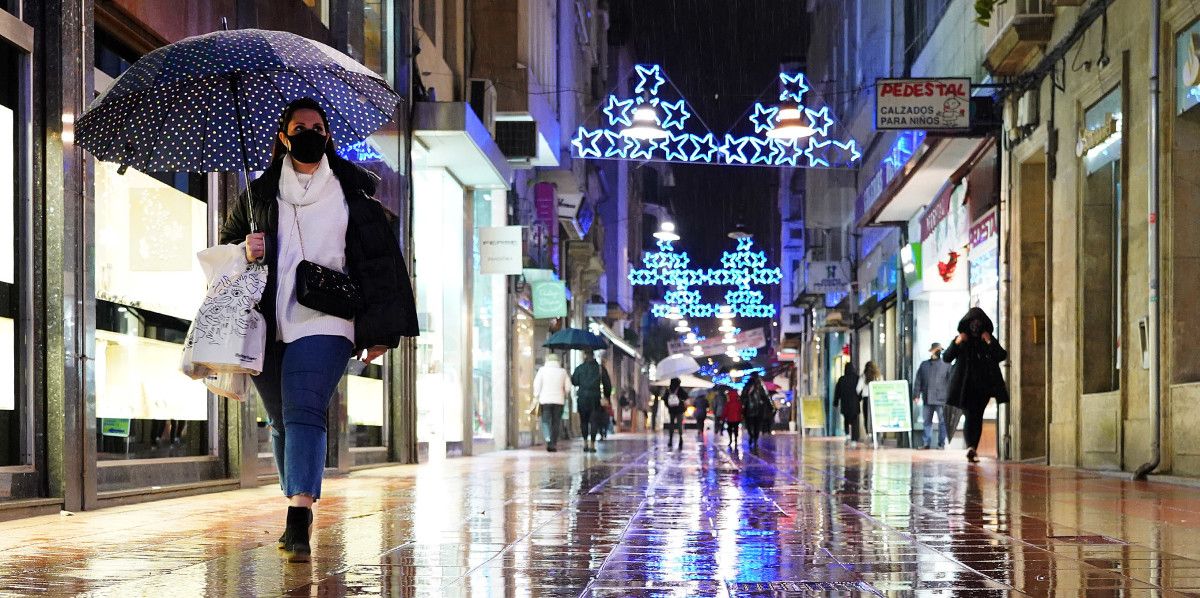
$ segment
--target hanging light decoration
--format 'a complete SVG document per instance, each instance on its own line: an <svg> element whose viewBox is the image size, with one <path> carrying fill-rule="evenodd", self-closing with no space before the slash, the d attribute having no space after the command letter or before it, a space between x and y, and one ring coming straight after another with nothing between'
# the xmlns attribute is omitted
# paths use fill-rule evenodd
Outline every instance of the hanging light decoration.
<svg viewBox="0 0 1200 598"><path fill-rule="evenodd" d="M799 104L791 101L784 101L779 104L778 113L776 119L778 124L766 133L769 138L778 139L795 140L810 137L816 132Z"/></svg>
<svg viewBox="0 0 1200 598"><path fill-rule="evenodd" d="M673 222L664 220L660 225L660 229L653 234L654 238L664 241L678 241L681 237L675 232L676 228Z"/></svg>
<svg viewBox="0 0 1200 598"><path fill-rule="evenodd" d="M743 223L738 222L733 229L726 235L729 238L738 240L751 237L752 235Z"/></svg>
<svg viewBox="0 0 1200 598"><path fill-rule="evenodd" d="M684 340L684 343L690 345L696 345L699 341L698 337L692 332L688 332Z"/></svg>
<svg viewBox="0 0 1200 598"><path fill-rule="evenodd" d="M674 330L678 332L685 333L690 332L691 329L687 321L682 319L678 321Z"/></svg>
<svg viewBox="0 0 1200 598"><path fill-rule="evenodd" d="M722 340L723 343L731 345L736 343L736 338L732 332L726 332Z"/></svg>
<svg viewBox="0 0 1200 598"><path fill-rule="evenodd" d="M703 356L703 351L699 345L695 345L692 349L691 354L694 356Z"/></svg>
<svg viewBox="0 0 1200 598"><path fill-rule="evenodd" d="M671 135L661 127L657 107L647 100L635 107L632 118L632 124L620 131L620 136L644 140L655 140L667 138Z"/></svg>
<svg viewBox="0 0 1200 598"><path fill-rule="evenodd" d="M665 316L667 319L674 320L681 320L683 317L678 306L672 306L668 311Z"/></svg>
<svg viewBox="0 0 1200 598"><path fill-rule="evenodd" d="M721 332L732 333L735 329L733 325L732 320L728 319L723 319L721 326L717 329Z"/></svg>

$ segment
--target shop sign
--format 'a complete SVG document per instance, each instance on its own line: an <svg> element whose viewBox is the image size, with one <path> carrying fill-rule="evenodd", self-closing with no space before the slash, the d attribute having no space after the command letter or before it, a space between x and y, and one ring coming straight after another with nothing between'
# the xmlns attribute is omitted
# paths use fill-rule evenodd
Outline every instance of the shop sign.
<svg viewBox="0 0 1200 598"><path fill-rule="evenodd" d="M805 396L801 398L801 407L800 411L802 428L824 428L826 419L825 412L824 397L815 395L813 396Z"/></svg>
<svg viewBox="0 0 1200 598"><path fill-rule="evenodd" d="M532 286L532 296L534 319L542 319L564 317L568 315L565 283L561 281L550 280L535 282Z"/></svg>
<svg viewBox="0 0 1200 598"><path fill-rule="evenodd" d="M518 275L522 273L523 260L522 251L522 226L499 226L497 227L483 227L479 229L480 247L480 273L487 275Z"/></svg>
<svg viewBox="0 0 1200 598"><path fill-rule="evenodd" d="M978 247L996 236L998 231L998 213L994 208L970 228L970 245L972 249Z"/></svg>
<svg viewBox="0 0 1200 598"><path fill-rule="evenodd" d="M869 397L873 434L901 432L910 432L912 428L912 413L908 382L904 380L870 382L869 387Z"/></svg>
<svg viewBox="0 0 1200 598"><path fill-rule="evenodd" d="M1176 37L1176 105L1177 113L1181 114L1200 103L1200 20Z"/></svg>
<svg viewBox="0 0 1200 598"><path fill-rule="evenodd" d="M923 241L931 235L938 225L950 214L951 208L951 199L956 188L947 186L942 191L936 200L931 204L928 207L921 217L921 235Z"/></svg>
<svg viewBox="0 0 1200 598"><path fill-rule="evenodd" d="M844 292L849 289L851 270L848 262L842 261L819 261L807 263L806 288L807 293L818 294Z"/></svg>
<svg viewBox="0 0 1200 598"><path fill-rule="evenodd" d="M589 303L585 305L585 316L592 318L602 318L607 317L608 313L607 305L603 303Z"/></svg>
<svg viewBox="0 0 1200 598"><path fill-rule="evenodd" d="M875 121L877 130L961 130L970 128L970 78L948 78L944 79L877 79L876 84L876 112Z"/></svg>
<svg viewBox="0 0 1200 598"><path fill-rule="evenodd" d="M100 425L100 432L102 436L127 438L130 436L131 424L131 419L106 418L102 418Z"/></svg>
<svg viewBox="0 0 1200 598"><path fill-rule="evenodd" d="M1077 136L1076 155L1084 159L1086 172L1090 174L1102 167L1120 158L1122 146L1122 105L1119 90L1115 89L1085 111L1083 126Z"/></svg>

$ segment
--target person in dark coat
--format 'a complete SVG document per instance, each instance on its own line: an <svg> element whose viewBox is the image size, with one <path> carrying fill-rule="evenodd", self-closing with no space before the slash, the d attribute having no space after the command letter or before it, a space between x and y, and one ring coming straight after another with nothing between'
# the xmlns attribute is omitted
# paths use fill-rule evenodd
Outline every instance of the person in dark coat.
<svg viewBox="0 0 1200 598"><path fill-rule="evenodd" d="M271 164L233 204L219 232L220 243L243 245L248 262L261 260L267 267L267 285L257 306L267 324L263 371L252 379L268 415L280 486L289 502L285 532L277 543L289 562L308 562L311 551L312 504L320 498L327 451L327 409L350 357L357 356L369 363L400 344L401 338L419 336L414 295L394 227L384 207L373 198L379 178L337 155L328 118L321 104L310 98L299 98L286 106L279 120ZM358 289L362 299L348 319L301 304L296 282L299 264L306 259L348 275Z"/></svg>
<svg viewBox="0 0 1200 598"><path fill-rule="evenodd" d="M923 361L919 367L915 377L913 395L923 400L923 428L924 444L921 449L932 449L934 445L933 417L936 415L939 427L939 434L937 438L937 449L943 449L947 441L947 425L945 408L952 366L941 359L943 348L940 343L933 343L929 349L930 359Z"/></svg>
<svg viewBox="0 0 1200 598"><path fill-rule="evenodd" d="M666 391L661 399L666 405L669 417L667 427L669 434L667 449L670 450L677 431L679 436L678 445L678 451L683 449L684 414L686 409L687 393L682 387L680 378L672 378Z"/></svg>
<svg viewBox="0 0 1200 598"><path fill-rule="evenodd" d="M847 444L859 443L861 432L859 420L860 415L861 399L858 390L858 382L859 378L852 363L847 363L844 370L844 374L837 381L834 393L834 406L838 408L843 417L845 431L848 436Z"/></svg>
<svg viewBox="0 0 1200 598"><path fill-rule="evenodd" d="M774 407L757 371L750 376L743 390L741 396L743 404L744 423L748 434L750 451L757 450L759 437L763 430L769 427Z"/></svg>
<svg viewBox="0 0 1200 598"><path fill-rule="evenodd" d="M580 421L581 435L584 440L583 452L596 452L596 438L600 433L601 427L607 425L607 413L603 411L602 404L612 396L612 383L606 369L596 360L593 350L583 350L584 361L576 367L571 376L571 382L576 388L576 405Z"/></svg>
<svg viewBox="0 0 1200 598"><path fill-rule="evenodd" d="M943 359L948 363L954 363L947 404L963 409L966 418L965 438L968 449L967 457L970 462L978 462L977 451L982 431L983 414L991 398L995 398L999 404L1008 401L1008 392L999 364L1007 358L1007 353L994 336L994 325L982 309L976 307L970 309L958 325L959 334L943 353Z"/></svg>

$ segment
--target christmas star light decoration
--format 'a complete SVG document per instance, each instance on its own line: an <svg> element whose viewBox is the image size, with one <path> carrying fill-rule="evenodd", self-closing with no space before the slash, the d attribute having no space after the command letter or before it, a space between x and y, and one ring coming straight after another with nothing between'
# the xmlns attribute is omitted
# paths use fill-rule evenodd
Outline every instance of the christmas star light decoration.
<svg viewBox="0 0 1200 598"><path fill-rule="evenodd" d="M755 250L752 236L738 239L736 250L723 252L720 268L693 268L688 253L676 251L670 242L660 241L656 252L644 252L643 267L632 270L628 277L633 286L651 286L664 285L672 287L663 295L663 301L650 307L655 317L666 317L670 314L677 314L685 318L703 318L716 317L724 309L733 316L753 318L772 318L778 314L775 305L767 303L765 293L752 287L777 285L782 283L782 270L777 267L767 267L768 259L765 252ZM721 304L703 302L701 288L726 287Z"/></svg>
<svg viewBox="0 0 1200 598"><path fill-rule="evenodd" d="M670 81L662 67L655 64L634 65L636 82L628 98L611 94L604 99L598 109L601 123L597 128L580 127L571 143L572 156L580 158L770 167L826 168L857 167L862 156L855 141L844 135L830 108L811 87L803 73L780 73L777 82L779 91L754 103L743 119L727 132L715 135L695 114L686 99ZM776 128L780 109L776 101L795 102L814 131L812 137L799 139L771 138L766 135ZM655 105L658 126L669 134L653 141L637 139L620 133L633 125L633 117L637 107L644 104Z"/></svg>

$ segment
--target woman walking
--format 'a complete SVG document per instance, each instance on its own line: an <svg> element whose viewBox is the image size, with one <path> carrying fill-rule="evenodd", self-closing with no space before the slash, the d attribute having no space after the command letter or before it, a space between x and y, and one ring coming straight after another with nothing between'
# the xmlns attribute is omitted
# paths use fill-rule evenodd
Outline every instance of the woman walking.
<svg viewBox="0 0 1200 598"><path fill-rule="evenodd" d="M856 387L856 391L860 398L862 409L861 409L865 432L869 435L873 433L873 424L871 420L870 399L870 383L879 380L881 376L878 368L873 361L868 361L864 367L862 375L859 379Z"/></svg>
<svg viewBox="0 0 1200 598"><path fill-rule="evenodd" d="M269 282L258 307L267 323L267 345L262 373L253 379L270 421L273 450L281 488L288 501L286 528L278 543L290 563L309 561L313 503L320 498L327 448L326 416L330 399L352 355L371 362L398 345L401 337L418 335L415 305L404 261L383 207L372 198L378 178L336 155L326 113L315 100L304 98L290 103L281 115L271 166L249 186L250 202L245 194L234 203L219 237L222 244L244 244L247 260L266 260ZM315 265L348 275L362 300L356 300L346 286L327 292L337 311L354 314L347 319L312 308L309 294L298 292L297 270ZM251 230L252 220L262 230Z"/></svg>
<svg viewBox="0 0 1200 598"><path fill-rule="evenodd" d="M669 434L667 450L671 450L676 432L679 434L678 451L683 449L684 418L687 396L681 385L681 380L677 378L672 378L662 399L665 402L669 418L667 426Z"/></svg>
<svg viewBox="0 0 1200 598"><path fill-rule="evenodd" d="M764 428L770 425L770 420L773 416L773 411L769 396L762 383L759 374L756 372L752 373L742 391L743 407L745 423L749 438L749 447L751 451L757 451L759 438Z"/></svg>
<svg viewBox="0 0 1200 598"><path fill-rule="evenodd" d="M721 413L721 417L724 421L728 432L728 446L732 449L738 445L739 427L743 419L743 408L738 393L731 388L726 390L724 404Z"/></svg>
<svg viewBox="0 0 1200 598"><path fill-rule="evenodd" d="M861 430L859 421L861 402L861 397L858 391L859 378L852 363L847 363L844 370L844 374L837 381L834 394L834 406L838 407L843 417L844 428L847 435L847 445L854 446L858 444L860 440Z"/></svg>
<svg viewBox="0 0 1200 598"><path fill-rule="evenodd" d="M963 409L965 416L965 438L968 449L967 458L970 463L978 462L977 450L982 432L983 413L992 397L999 403L1008 402L1008 391L999 366L1007 357L1007 353L994 336L994 327L989 317L979 307L970 309L957 326L959 334L943 353L943 360L954 365L947 404Z"/></svg>

